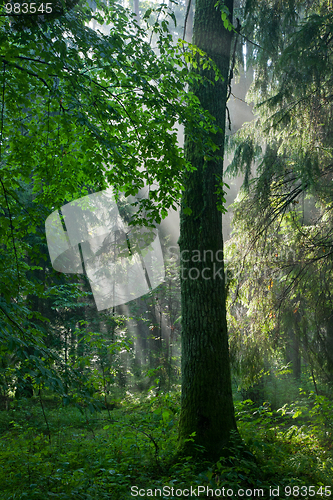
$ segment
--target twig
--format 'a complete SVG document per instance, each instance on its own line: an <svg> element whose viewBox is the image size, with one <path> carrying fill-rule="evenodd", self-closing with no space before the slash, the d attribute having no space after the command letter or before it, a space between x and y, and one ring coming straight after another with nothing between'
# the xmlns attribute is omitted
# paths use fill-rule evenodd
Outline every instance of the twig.
<svg viewBox="0 0 333 500"><path fill-rule="evenodd" d="M11 63L3 58L4 65L5 64L7 64L20 70L25 72L31 76L33 76L40 80L50 91L50 88L48 84L45 79L39 76L38 74L31 71L18 65L14 63Z"/></svg>
<svg viewBox="0 0 333 500"><path fill-rule="evenodd" d="M6 203L8 211L9 217L11 234L12 238L14 252L17 271L18 284L17 297L19 296L20 290L20 281L19 266L17 252L15 243L14 230L13 226L11 213L8 201L7 194L2 180L0 177L0 182L2 186L4 193Z"/></svg>

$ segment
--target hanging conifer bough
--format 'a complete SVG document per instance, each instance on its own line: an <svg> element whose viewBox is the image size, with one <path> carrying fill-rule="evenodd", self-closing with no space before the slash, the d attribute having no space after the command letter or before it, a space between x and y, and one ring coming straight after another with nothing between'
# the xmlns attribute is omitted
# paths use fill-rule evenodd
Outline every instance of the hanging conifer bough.
<svg viewBox="0 0 333 500"><path fill-rule="evenodd" d="M331 294L333 242L332 238L333 216L332 208L333 150L333 98L332 94L333 72L333 5L331 0L322 1L290 0L283 2L260 0L246 0L244 8L242 27L247 42L247 64L254 69L254 82L248 99L255 104L256 120L245 126L229 140L233 148L234 158L228 169L231 174L244 174L244 195L234 206L233 222L235 229L229 248L239 272L234 290L234 300L243 301L251 312L257 340L259 332L266 328L280 336L284 349L286 340L294 345L295 353L301 349L305 360L327 381L333 381L333 362L332 299ZM299 361L294 359L294 374L299 375ZM237 330L241 323L238 319ZM315 389L316 383L312 372Z"/></svg>
<svg viewBox="0 0 333 500"><path fill-rule="evenodd" d="M235 156L228 170L230 174L245 174L244 186L249 193L247 200L253 200L250 226L253 235L264 234L272 223L300 201L300 196L312 194L325 205L331 199L329 183L332 172L332 78L332 40L333 14L331 1L315 2L299 1L275 2L249 1L245 2L243 31L254 43L247 44L247 63L255 69L254 81L249 98L254 102L257 119L240 130L230 141ZM249 218L249 209L245 216Z"/></svg>
<svg viewBox="0 0 333 500"><path fill-rule="evenodd" d="M220 5L216 5L216 0L197 0L193 33L193 43L208 54L218 67L221 76L218 80L210 69L198 68L198 73L206 78L204 84L200 83L191 89L199 100L203 108L213 116L218 130L214 138L216 150L212 153L205 152L193 133L186 132L185 147L186 159L190 162L194 170L185 174L181 216L181 224L179 245L183 259L181 263L182 329L182 388L180 430L180 450L193 453L200 448L211 459L217 459L224 453L233 433L237 434L232 396L226 316L222 229L223 195L223 183L222 179L226 113L227 92L229 77L230 56L233 28L231 22L233 10L233 1L229 0Z"/></svg>

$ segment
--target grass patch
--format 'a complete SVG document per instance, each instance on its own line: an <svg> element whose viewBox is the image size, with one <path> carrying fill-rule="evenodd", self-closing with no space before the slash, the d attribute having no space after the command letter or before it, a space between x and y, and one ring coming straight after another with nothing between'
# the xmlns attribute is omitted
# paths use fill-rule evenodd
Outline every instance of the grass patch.
<svg viewBox="0 0 333 500"><path fill-rule="evenodd" d="M332 433L329 422L333 420L332 403L325 398L320 400L312 394L274 412L267 404L257 408L250 402L236 402L236 412L239 430L248 448L238 445L231 447L228 459L222 459L216 463L194 462L190 456L176 461L177 431L180 403L178 393L157 396L127 397L117 409L95 413L81 411L77 408L51 404L45 406L50 436L38 401L21 401L8 411L0 411L0 468L1 500L43 500L48 499L77 500L132 499L139 490L130 487L145 489L145 495L137 494L137 498L151 498L155 489L161 489L162 498L179 498L180 490L189 489L189 498L198 496L197 486L220 490L237 492L239 488L249 489L262 488L265 494L264 498L269 498L269 488L279 487L281 498L285 498L284 488L315 487L315 495L306 496L299 493L300 498L324 498L325 494L320 495L320 487L331 486L333 474ZM229 498L237 497L228 493Z"/></svg>

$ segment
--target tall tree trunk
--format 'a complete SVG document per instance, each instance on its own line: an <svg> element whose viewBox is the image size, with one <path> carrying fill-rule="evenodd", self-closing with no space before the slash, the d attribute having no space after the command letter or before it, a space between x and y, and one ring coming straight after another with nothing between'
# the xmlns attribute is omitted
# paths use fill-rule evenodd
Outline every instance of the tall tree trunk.
<svg viewBox="0 0 333 500"><path fill-rule="evenodd" d="M326 329L326 347L327 369L329 376L329 380L333 382L333 315L332 311L329 311L331 312L327 314L328 318Z"/></svg>
<svg viewBox="0 0 333 500"><path fill-rule="evenodd" d="M301 376L301 354L300 347L301 331L300 326L301 320L301 316L299 312L298 311L296 319L294 335L293 352L293 375L296 380L300 380Z"/></svg>
<svg viewBox="0 0 333 500"><path fill-rule="evenodd" d="M224 28L220 11L214 7L216 0L197 0L194 20L193 43L202 49L214 60L224 78L223 82L219 81L214 85L200 86L195 92L202 105L206 109L216 118L216 122L223 130L215 140L220 147L213 161L205 161L204 154L191 139L185 137L185 147L186 157L197 170L186 174L181 214L180 240L181 262L182 332L182 389L180 427L179 432L181 451L188 452L196 444L204 446L210 459L219 458L230 438L230 433L237 430L232 397L226 314L222 227L222 213L217 209L218 197L216 193L217 178L222 178L226 112L227 91L232 33ZM225 3L232 17L233 0L227 0ZM185 440L195 432L194 443ZM191 209L191 215L185 215L184 210L185 206ZM214 81L214 76L206 70L209 77Z"/></svg>
<svg viewBox="0 0 333 500"><path fill-rule="evenodd" d="M139 5L139 0L133 0L133 8L134 12L136 15L137 20L138 24L140 24L140 20Z"/></svg>
<svg viewBox="0 0 333 500"><path fill-rule="evenodd" d="M293 377L297 380L299 380L301 376L301 365L300 342L300 336L297 330L296 326L292 325L288 333L288 340L286 346L286 362L291 364L292 371Z"/></svg>

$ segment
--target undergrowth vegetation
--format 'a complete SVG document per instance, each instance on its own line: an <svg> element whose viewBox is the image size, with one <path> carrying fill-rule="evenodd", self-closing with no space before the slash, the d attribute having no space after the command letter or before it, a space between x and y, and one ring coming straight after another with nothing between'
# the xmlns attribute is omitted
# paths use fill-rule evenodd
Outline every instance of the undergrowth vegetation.
<svg viewBox="0 0 333 500"><path fill-rule="evenodd" d="M307 498L327 498L333 475L333 403L328 398L301 390L297 400L274 411L267 402L257 408L251 400L235 403L237 422L244 444L231 443L227 456L214 463L187 457L177 458L177 428L180 404L180 392L162 394L151 391L144 396L127 395L122 401L99 412L92 413L84 408L62 406L60 401L43 398L43 409L38 399L11 402L9 410L0 412L0 468L1 500L32 500L59 499L92 500L160 497L165 498L205 497L216 498L223 497L236 498L238 489L244 488L244 498L269 498L270 487L275 493L274 498L298 497ZM287 495L289 491L300 494ZM206 496L206 487L210 493Z"/></svg>

